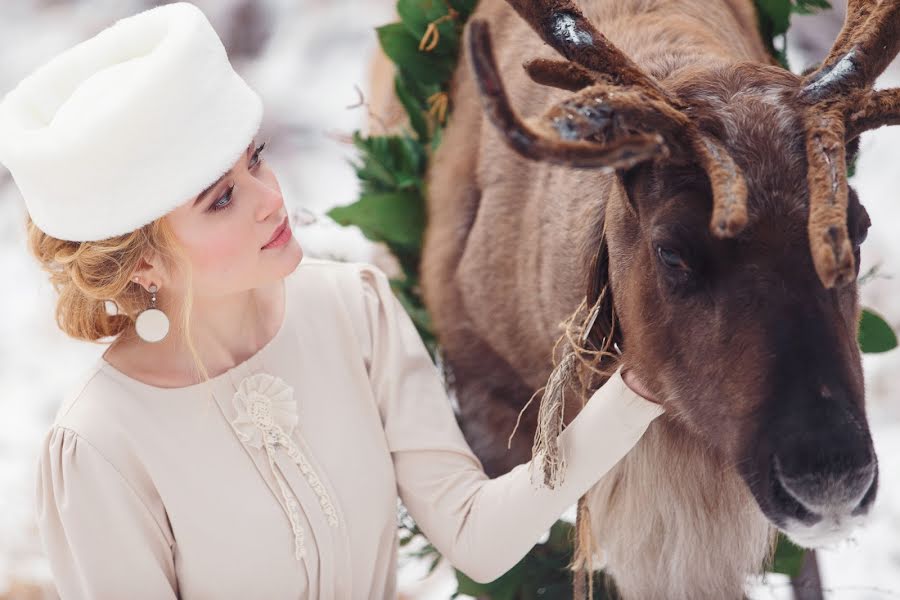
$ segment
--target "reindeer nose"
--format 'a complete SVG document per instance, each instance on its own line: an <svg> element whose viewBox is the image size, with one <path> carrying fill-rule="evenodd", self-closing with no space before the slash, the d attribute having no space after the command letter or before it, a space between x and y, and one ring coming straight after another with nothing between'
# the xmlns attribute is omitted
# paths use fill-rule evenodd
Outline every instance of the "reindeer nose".
<svg viewBox="0 0 900 600"><path fill-rule="evenodd" d="M810 416L798 422L776 442L772 463L773 484L777 496L786 494L814 515L837 514L848 514L865 511L874 498L870 493L876 480L877 463L868 431L850 407L826 401L820 404L817 416Z"/></svg>
<svg viewBox="0 0 900 600"><path fill-rule="evenodd" d="M787 494L813 515L820 516L827 514L857 514L864 511L868 506L867 497L874 484L877 471L875 460L857 467L847 468L838 468L839 462L835 462L832 466L817 470L812 469L788 474L785 469L778 455L773 458L773 471L781 492Z"/></svg>

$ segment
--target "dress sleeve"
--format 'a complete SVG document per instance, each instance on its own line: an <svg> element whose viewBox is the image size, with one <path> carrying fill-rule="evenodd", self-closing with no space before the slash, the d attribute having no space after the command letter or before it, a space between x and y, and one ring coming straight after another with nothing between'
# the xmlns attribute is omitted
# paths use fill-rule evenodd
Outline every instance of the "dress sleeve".
<svg viewBox="0 0 900 600"><path fill-rule="evenodd" d="M70 429L56 425L45 435L38 463L35 509L39 533L61 599L176 599L177 587L170 537L154 517L134 489L115 467L88 442Z"/></svg>
<svg viewBox="0 0 900 600"><path fill-rule="evenodd" d="M655 417L663 413L662 407L635 394L624 384L619 371L592 395L585 407L561 434L558 442L567 462L564 483L551 490L532 480L529 461L491 480L461 434L440 376L409 316L392 292L385 274L373 266L361 268L370 339L369 375L391 453L401 500L426 536L453 565L477 582L490 582L503 574L522 558L554 522L633 447Z"/></svg>

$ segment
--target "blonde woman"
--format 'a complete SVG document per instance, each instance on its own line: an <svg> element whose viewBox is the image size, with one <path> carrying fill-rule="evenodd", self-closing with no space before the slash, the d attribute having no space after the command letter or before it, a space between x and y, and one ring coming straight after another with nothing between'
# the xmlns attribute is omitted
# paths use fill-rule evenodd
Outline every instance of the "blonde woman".
<svg viewBox="0 0 900 600"><path fill-rule="evenodd" d="M26 78L0 102L0 161L9 168L27 204L29 245L59 292L57 320L66 335L92 342L114 340L65 400L44 440L37 478L37 523L59 591L64 599L267 598L395 598L398 496L430 540L452 564L480 582L495 579L520 560L548 527L635 444L662 407L634 393L617 371L559 437L568 465L564 483L552 490L533 482L529 463L489 480L461 434L436 368L383 273L371 265L304 259L288 218L276 176L267 165L257 135L262 101L232 69L221 42L201 11L189 3L173 3L130 16L56 57ZM119 313L107 313L109 300Z"/></svg>

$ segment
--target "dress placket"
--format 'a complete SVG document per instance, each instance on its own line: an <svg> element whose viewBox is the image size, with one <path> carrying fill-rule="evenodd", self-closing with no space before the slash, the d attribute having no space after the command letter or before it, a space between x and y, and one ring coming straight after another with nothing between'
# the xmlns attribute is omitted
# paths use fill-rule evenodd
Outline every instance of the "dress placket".
<svg viewBox="0 0 900 600"><path fill-rule="evenodd" d="M333 499L316 470L297 442L298 405L293 395L293 387L277 376L271 375L264 365L253 373L249 366L240 368L247 373L237 384L232 373L228 374L234 393L230 401L216 399L221 410L286 514L294 537L294 557L305 566L311 597L335 597L328 591L334 589L335 542L340 536L340 518Z"/></svg>

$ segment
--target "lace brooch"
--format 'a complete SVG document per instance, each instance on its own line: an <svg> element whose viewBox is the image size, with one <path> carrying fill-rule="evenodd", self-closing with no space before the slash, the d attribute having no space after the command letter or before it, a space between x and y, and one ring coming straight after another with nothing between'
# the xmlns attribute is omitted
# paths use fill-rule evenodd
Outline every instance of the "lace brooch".
<svg viewBox="0 0 900 600"><path fill-rule="evenodd" d="M265 449L271 471L281 491L292 527L295 540L295 556L298 561L305 555L303 531L300 525L299 505L279 470L275 468L275 454L279 446L284 448L303 474L316 494L330 526L336 527L338 523L336 511L321 481L292 438L290 437L299 420L296 403L293 397L293 388L280 378L263 372L243 378L234 395L233 402L238 414L232 424L239 438L251 447Z"/></svg>

